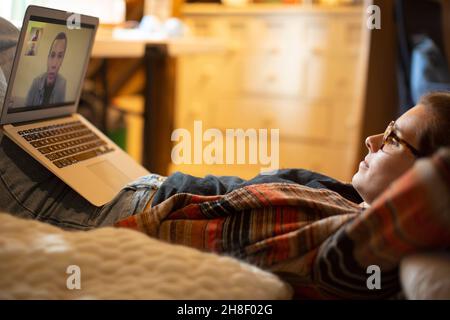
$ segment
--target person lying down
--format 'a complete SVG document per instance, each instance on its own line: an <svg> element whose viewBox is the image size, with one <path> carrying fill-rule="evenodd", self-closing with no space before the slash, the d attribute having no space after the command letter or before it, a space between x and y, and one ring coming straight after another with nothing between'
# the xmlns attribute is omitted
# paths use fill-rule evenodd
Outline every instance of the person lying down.
<svg viewBox="0 0 450 320"><path fill-rule="evenodd" d="M96 212L97 217L103 215L104 220L98 219L100 225L108 225L104 221L115 221L114 226L130 228L168 242L233 256L276 273L295 289L295 298L387 298L399 293L398 266L402 258L418 251L450 248L450 148L435 152L439 146L449 144L438 135L447 134L448 128L435 121L431 122L436 127L419 126L419 120L433 114L429 109L448 95L434 94L423 98L421 104L389 125L384 135L369 137L366 142L369 151L351 182L364 203L363 207L349 186L327 177L303 170L282 170L277 177L260 176L248 181L237 178L211 176L201 179L178 173L167 178L154 175L147 176L127 188L135 194L122 193L110 204ZM380 281L374 290L369 289L367 282L369 268L380 268ZM425 138L414 131L418 129L433 135L433 139ZM47 221L56 224L58 215ZM136 196L140 197L139 203L130 201ZM113 204L119 204L120 214Z"/></svg>
<svg viewBox="0 0 450 320"><path fill-rule="evenodd" d="M350 185L326 176L303 169L284 169L273 175L258 176L250 180L244 180L237 177L219 177L210 175L200 179L178 172L168 177L151 174L129 184L109 203L101 207L94 207L0 133L0 210L20 217L36 219L65 229L84 230L110 225L132 228L163 240L235 256L277 273L296 289L297 297L389 297L399 290L396 269L402 257L415 251L448 248L450 242L449 229L449 160L448 149L436 153L440 147L450 146L450 92L436 92L424 96L418 104L389 125L384 133L366 138L367 153ZM0 20L3 25L0 35L0 62L11 61L13 52L11 45L18 33L13 27ZM378 266L382 273L380 290L367 289L367 268L372 265ZM8 68L0 63L0 73L6 70L4 79L8 78Z"/></svg>
<svg viewBox="0 0 450 320"><path fill-rule="evenodd" d="M276 273L294 289L294 298L322 299L327 298L392 298L401 291L398 275L398 267L403 257L417 252L450 248L450 148L440 150L431 158L418 161L413 168L392 184L365 210L356 204L327 189L315 189L292 183L268 183L245 186L224 195L204 196L185 193L178 193L155 207L148 207L141 213L116 222L115 226L133 229L167 242L232 256ZM369 279L373 272L378 272L379 280Z"/></svg>
<svg viewBox="0 0 450 320"><path fill-rule="evenodd" d="M240 182L237 189L224 183L225 193L218 188L200 189L204 182L210 184L219 177L200 179L180 174L169 177L159 189L165 192L155 195L153 202L140 213L117 221L114 226L130 228L168 242L233 256L276 273L294 288L296 298L391 298L401 290L398 277L398 267L402 258L416 252L450 248L450 147L450 93L432 93L423 97L419 104L390 124L384 134L366 138L368 153L353 178L352 185L364 201L362 206L348 187L322 177L304 180L309 186L296 182L297 176L306 175L305 171L286 171L280 174L293 179L289 182L271 182L268 175L265 182L262 175L252 180L258 183ZM372 285L367 281L374 267L380 272L380 282ZM183 183L177 187L177 177Z"/></svg>

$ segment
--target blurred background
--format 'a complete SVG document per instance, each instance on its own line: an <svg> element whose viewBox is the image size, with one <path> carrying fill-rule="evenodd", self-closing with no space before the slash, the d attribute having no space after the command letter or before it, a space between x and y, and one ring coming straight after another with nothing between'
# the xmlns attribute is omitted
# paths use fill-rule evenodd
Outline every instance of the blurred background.
<svg viewBox="0 0 450 320"><path fill-rule="evenodd" d="M80 112L105 132L138 161L154 172L166 175L178 170L199 176L207 174L234 175L249 178L260 172L261 164L174 164L171 160L171 132L177 128L187 128L193 136L193 121L202 120L204 130L214 127L224 133L227 128L280 129L279 160L281 168L304 168L320 172L345 181L350 180L365 152L364 139L367 135L383 132L387 123L413 105L418 92L431 89L418 74L430 74L414 65L415 49L420 47L426 61L427 54L420 45L423 39L431 39L434 46L430 49L441 58L428 61L432 70L430 82L438 79L446 85L449 56L449 1L415 0L404 1L384 0L377 1L337 0L86 0L57 1L1 0L0 15L20 26L27 5L36 4L100 17L100 25L83 90ZM376 13L367 9L371 4L380 7L381 30L369 28L368 21Z"/></svg>

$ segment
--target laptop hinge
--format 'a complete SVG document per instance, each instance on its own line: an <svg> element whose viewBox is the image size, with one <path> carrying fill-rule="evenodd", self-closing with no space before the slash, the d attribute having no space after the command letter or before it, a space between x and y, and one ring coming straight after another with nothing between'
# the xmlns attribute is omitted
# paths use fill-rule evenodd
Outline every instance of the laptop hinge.
<svg viewBox="0 0 450 320"><path fill-rule="evenodd" d="M45 119L34 120L21 122L11 123L11 125L16 127L17 126L21 126L36 123L45 121L49 121L57 119L62 119L68 117L70 117L74 114L70 114L72 115L61 116L45 118Z"/></svg>

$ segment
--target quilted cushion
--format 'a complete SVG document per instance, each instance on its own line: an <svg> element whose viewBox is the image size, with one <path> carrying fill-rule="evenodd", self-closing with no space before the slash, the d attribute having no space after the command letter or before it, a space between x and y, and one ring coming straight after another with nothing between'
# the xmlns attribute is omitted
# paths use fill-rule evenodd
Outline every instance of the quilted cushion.
<svg viewBox="0 0 450 320"><path fill-rule="evenodd" d="M236 259L198 251L191 248L165 243L131 230L107 227L89 231L66 231L37 221L20 219L1 212L0 217L0 299L289 299L292 294L290 287L281 281L274 275ZM67 273L67 268L73 264L79 267L81 289L68 290L66 282L73 283L75 272Z"/></svg>

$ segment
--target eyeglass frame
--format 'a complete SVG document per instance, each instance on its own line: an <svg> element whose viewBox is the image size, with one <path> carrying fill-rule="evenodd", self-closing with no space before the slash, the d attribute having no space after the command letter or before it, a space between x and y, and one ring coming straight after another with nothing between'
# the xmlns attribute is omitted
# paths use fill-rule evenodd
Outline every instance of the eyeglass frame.
<svg viewBox="0 0 450 320"><path fill-rule="evenodd" d="M388 137L393 137L399 143L408 149L409 149L412 154L417 158L418 158L422 157L422 153L405 140L399 137L398 136L395 132L395 121L391 121L385 131L383 135L382 144L381 142L380 149L382 150L387 141Z"/></svg>

